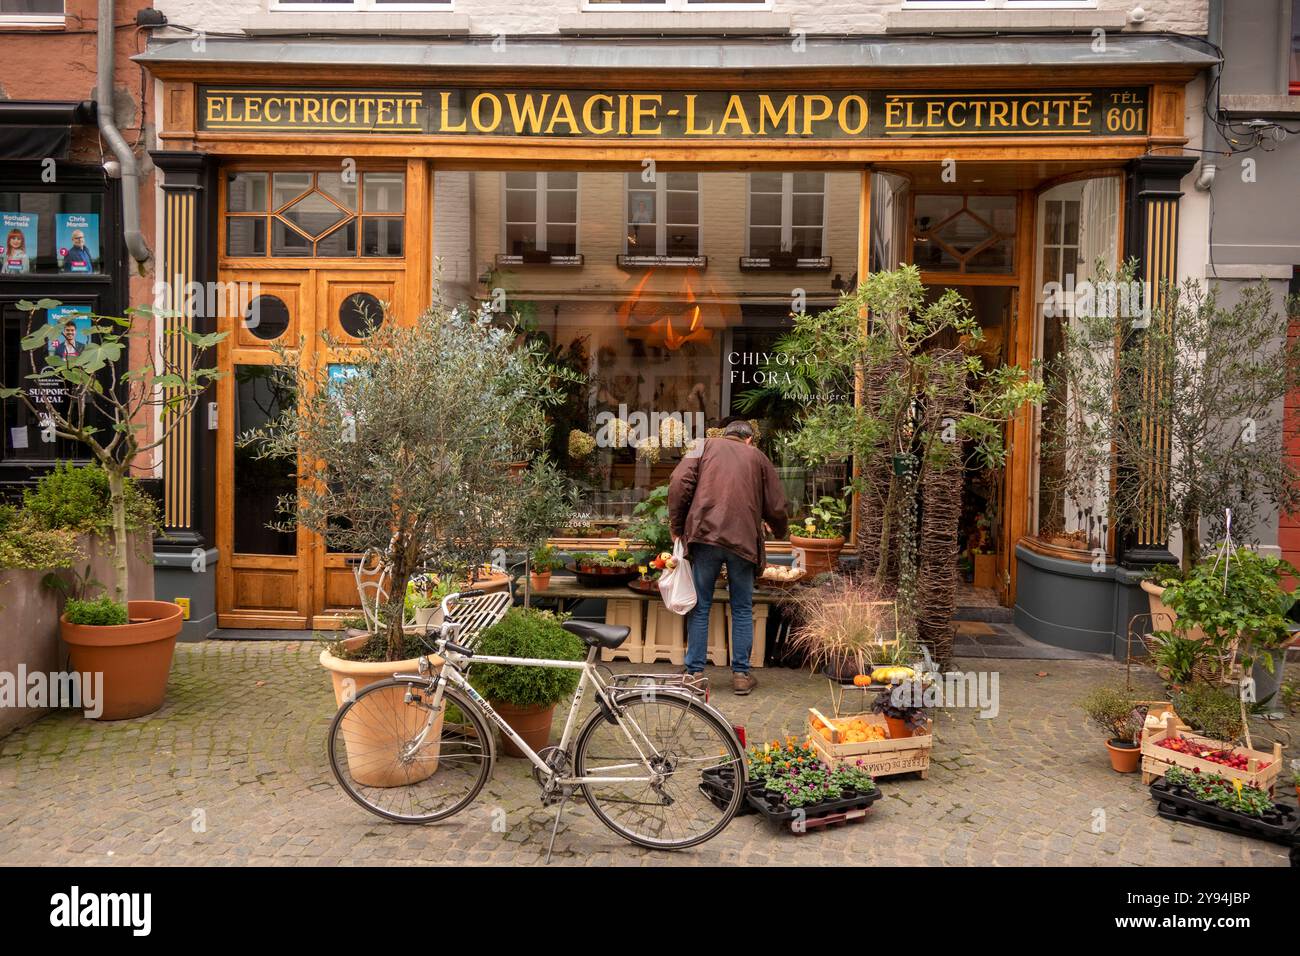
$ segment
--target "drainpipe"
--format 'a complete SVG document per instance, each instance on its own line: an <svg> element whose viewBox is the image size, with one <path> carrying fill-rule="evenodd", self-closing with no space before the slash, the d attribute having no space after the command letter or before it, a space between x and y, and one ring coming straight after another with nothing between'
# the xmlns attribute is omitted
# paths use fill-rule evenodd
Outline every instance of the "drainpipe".
<svg viewBox="0 0 1300 956"><path fill-rule="evenodd" d="M122 187L122 225L127 249L133 259L141 266L151 258L152 253L140 227L140 213L139 198L140 184L137 158L114 123L113 95L114 91L114 0L99 0L97 31L97 81L96 96L99 132L119 161Z"/></svg>
<svg viewBox="0 0 1300 956"><path fill-rule="evenodd" d="M1207 100L1204 111L1207 115L1204 124L1203 147L1210 150L1221 150L1225 145L1217 125L1209 121L1209 116L1215 107L1207 101L1212 89L1217 96L1220 91L1219 81L1221 81L1222 63L1213 66L1210 75L1207 79L1206 92ZM1223 10L1222 0L1210 0L1207 30L1208 39L1217 47L1221 49L1223 34L1222 24ZM1213 153L1206 153L1202 159L1200 172L1194 183L1196 190L1204 192L1211 190L1217 173L1217 156Z"/></svg>

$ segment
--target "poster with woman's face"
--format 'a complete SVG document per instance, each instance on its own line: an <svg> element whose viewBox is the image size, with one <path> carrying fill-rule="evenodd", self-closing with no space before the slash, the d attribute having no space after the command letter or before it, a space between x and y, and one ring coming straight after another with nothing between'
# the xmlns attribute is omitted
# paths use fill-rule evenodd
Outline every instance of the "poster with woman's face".
<svg viewBox="0 0 1300 956"><path fill-rule="evenodd" d="M4 241L3 255L0 259L0 274L26 274L32 271L32 263L37 251L37 235L38 215L33 213L20 213L2 212L0 216L0 236Z"/></svg>
<svg viewBox="0 0 1300 956"><path fill-rule="evenodd" d="M61 272L77 274L88 274L96 272L100 256L99 218L98 214L68 213L55 215L56 234L59 268Z"/></svg>

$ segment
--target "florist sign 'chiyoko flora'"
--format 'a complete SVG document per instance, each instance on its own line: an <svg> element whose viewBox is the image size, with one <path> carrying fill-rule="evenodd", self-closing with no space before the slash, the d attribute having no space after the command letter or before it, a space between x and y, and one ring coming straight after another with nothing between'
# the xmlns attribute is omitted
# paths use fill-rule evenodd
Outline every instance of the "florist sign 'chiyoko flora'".
<svg viewBox="0 0 1300 956"><path fill-rule="evenodd" d="M427 89L398 91L271 89L207 87L200 89L200 124L202 131L315 132L366 132L396 134L688 139L699 138L742 139L882 139L953 135L1014 136L1051 134L1095 136L1144 135L1148 127L1147 90L1140 88L1112 88L1055 92L1023 91L991 92L781 91L777 92L532 90Z"/></svg>

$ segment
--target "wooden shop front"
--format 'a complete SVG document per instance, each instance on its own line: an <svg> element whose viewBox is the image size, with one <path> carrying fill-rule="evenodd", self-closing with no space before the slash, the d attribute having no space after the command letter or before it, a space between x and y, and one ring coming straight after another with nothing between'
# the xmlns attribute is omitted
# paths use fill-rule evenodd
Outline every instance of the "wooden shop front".
<svg viewBox="0 0 1300 956"><path fill-rule="evenodd" d="M1199 67L1118 59L1104 66L957 69L771 68L630 71L606 67L477 66L453 71L416 66L297 64L288 83L284 66L145 55L163 91L162 149L154 157L166 176L164 272L180 282L218 283L230 302L176 319L231 332L217 359L224 372L209 419L170 444L167 492L174 533L210 536L222 554L217 581L219 623L227 627L328 627L356 603L350 568L313 535L269 530L275 495L293 491L293 474L241 453L234 438L284 401L264 386L273 343L301 338L314 361L346 365L346 348L326 353L316 336L327 329L342 342L355 341L366 313L409 322L438 293L447 302L517 311L591 378L556 427L559 459L571 429L593 433L612 417L673 412L692 430L740 413L780 428L783 411L762 391L775 344L793 309L827 307L866 272L915 261L934 290L955 286L969 299L986 330L988 358L1028 367L1058 333L1040 317L1043 284L1086 273L1097 257L1138 257L1151 281L1174 275L1178 179L1184 171L1184 88ZM1084 522L1079 504L1038 500L1036 413L1027 409L1009 427L1010 460L1001 474L968 476L967 494L983 502L962 533L992 552L997 600L1013 600L1016 542L1059 533L1115 552L1116 531ZM582 467L590 514L562 540L571 547L619 527L646 492L666 478L677 458L669 448L652 457L601 448ZM790 496L803 506L848 478L842 469L806 469L778 460Z"/></svg>

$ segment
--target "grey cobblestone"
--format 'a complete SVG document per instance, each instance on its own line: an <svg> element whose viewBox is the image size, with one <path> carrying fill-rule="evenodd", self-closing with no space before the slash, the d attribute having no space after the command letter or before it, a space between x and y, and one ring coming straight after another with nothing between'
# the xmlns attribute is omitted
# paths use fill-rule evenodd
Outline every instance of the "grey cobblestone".
<svg viewBox="0 0 1300 956"><path fill-rule="evenodd" d="M324 742L333 704L328 680L317 664L318 647L307 643L250 641L179 645L165 708L148 718L116 723L92 723L72 714L55 714L0 741L0 840L6 864L237 864L306 865L399 864L540 865L552 815L541 807L526 763L503 758L478 803L458 819L426 827L399 826L369 816L338 791L328 769ZM1094 661L971 660L967 665L1000 671L1001 714L983 721L971 709L937 714L935 757L928 780L906 775L882 780L883 798L865 821L799 836L772 830L758 817L739 818L713 842L678 855L653 854L627 844L602 827L584 805L571 805L556 843L554 865L790 864L1286 866L1282 847L1160 820L1138 777L1112 772L1099 734L1085 725L1073 702L1092 685L1123 676L1119 665ZM829 706L827 684L805 673L771 668L757 672L760 688L746 699L731 696L724 671L715 671L715 704L756 741L804 731L806 708ZM1297 730L1295 720L1255 732L1260 742ZM1093 810L1106 810L1106 832L1092 833ZM494 832L492 809L506 812L506 832ZM206 832L193 832L194 811L206 814Z"/></svg>

